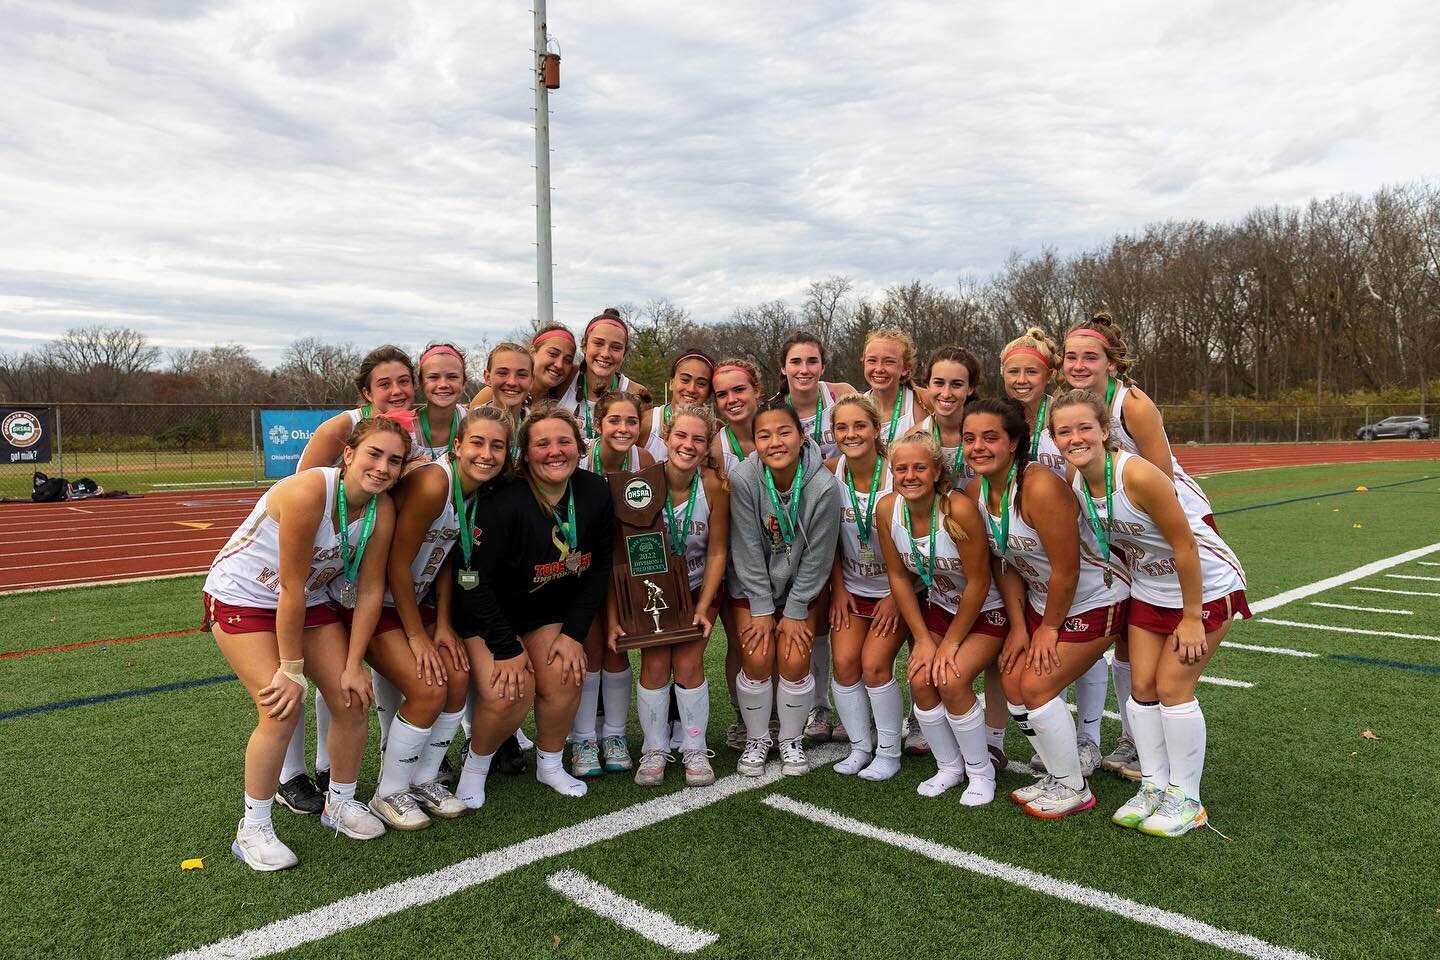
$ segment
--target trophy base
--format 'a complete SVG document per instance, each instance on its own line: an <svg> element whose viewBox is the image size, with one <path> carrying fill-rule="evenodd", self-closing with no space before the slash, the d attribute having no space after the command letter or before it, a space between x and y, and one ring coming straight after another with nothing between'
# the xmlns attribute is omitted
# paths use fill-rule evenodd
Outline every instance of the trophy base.
<svg viewBox="0 0 1440 960"><path fill-rule="evenodd" d="M617 650L622 651L689 642L704 637L703 631L697 626L691 624L683 627L664 629L658 632L651 631L627 633L616 640Z"/></svg>

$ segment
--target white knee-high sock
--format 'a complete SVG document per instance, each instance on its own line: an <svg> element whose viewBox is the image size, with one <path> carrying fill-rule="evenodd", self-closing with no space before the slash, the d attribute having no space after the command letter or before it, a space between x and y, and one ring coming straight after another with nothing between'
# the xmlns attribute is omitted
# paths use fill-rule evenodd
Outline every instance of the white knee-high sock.
<svg viewBox="0 0 1440 960"><path fill-rule="evenodd" d="M1128 712L1131 719L1133 741L1138 755L1143 782L1164 791L1170 782L1170 768L1159 701L1142 703L1135 700L1132 695L1128 700Z"/></svg>
<svg viewBox="0 0 1440 960"><path fill-rule="evenodd" d="M400 714L392 722L388 745L382 762L381 775L375 792L383 798L407 791L412 782L411 777L429 740L430 727L421 728L411 724Z"/></svg>
<svg viewBox="0 0 1440 960"><path fill-rule="evenodd" d="M1130 663L1116 658L1111 665L1114 688L1119 711L1121 715L1122 734L1133 739L1132 720L1128 713L1127 704L1130 700L1132 692L1132 673Z"/></svg>
<svg viewBox="0 0 1440 960"><path fill-rule="evenodd" d="M812 648L811 668L810 675L814 684L815 694L814 700L816 706L831 708L830 684L832 661L832 648L830 634L826 633L815 636Z"/></svg>
<svg viewBox="0 0 1440 960"><path fill-rule="evenodd" d="M901 732L904 720L904 706L903 697L897 681L893 678L879 687L867 687L866 692L869 699L876 729L876 755L898 759L901 754Z"/></svg>
<svg viewBox="0 0 1440 960"><path fill-rule="evenodd" d="M747 739L760 740L769 738L769 718L773 707L774 693L772 680L768 677L760 681L752 680L742 671L737 674L736 683L736 693L745 727Z"/></svg>
<svg viewBox="0 0 1440 960"><path fill-rule="evenodd" d="M705 750L710 707L708 681L702 681L700 685L694 688L685 688L676 683L673 688L681 723L683 730L682 750Z"/></svg>
<svg viewBox="0 0 1440 960"><path fill-rule="evenodd" d="M1075 790L1081 790L1085 783L1081 774L1074 721L1066 704L1058 697L1037 708L1028 711L1029 722L1033 731L1033 741L1050 775Z"/></svg>
<svg viewBox="0 0 1440 960"><path fill-rule="evenodd" d="M1076 682L1076 696L1078 735L1099 744L1101 721L1109 685L1109 666L1102 656Z"/></svg>
<svg viewBox="0 0 1440 960"><path fill-rule="evenodd" d="M652 690L641 685L637 689L636 698L639 721L644 737L642 748L644 752L657 751L668 752L669 744L669 727L668 718L670 691L670 684L666 683L662 688ZM605 716L608 723L611 715L608 702Z"/></svg>
<svg viewBox="0 0 1440 960"><path fill-rule="evenodd" d="M1160 709L1165 739L1166 752L1169 758L1171 784L1183 790L1189 798L1200 800L1200 784L1203 772L1207 735L1205 719L1198 700L1192 699L1188 702L1173 706L1162 705Z"/></svg>
<svg viewBox="0 0 1440 960"><path fill-rule="evenodd" d="M914 708L914 714L929 744L937 766L937 774L925 781L917 789L922 795L937 796L964 780L964 768L959 749L942 703L931 709Z"/></svg>
<svg viewBox="0 0 1440 960"><path fill-rule="evenodd" d="M816 686L813 676L807 674L803 679L797 682L781 678L779 684L777 711L779 722L779 737L781 741L803 737L806 718L815 702Z"/></svg>
<svg viewBox="0 0 1440 960"><path fill-rule="evenodd" d="M372 687L379 728L380 749L382 753L386 750L388 740L389 728L403 700L403 692L378 671L372 671Z"/></svg>
<svg viewBox="0 0 1440 960"><path fill-rule="evenodd" d="M632 677L632 670L627 666L622 672L603 671L601 677L601 694L604 706L604 719L601 734L606 737L615 736L625 737L631 699ZM668 701L666 702L666 714L668 723Z"/></svg>
<svg viewBox="0 0 1440 960"><path fill-rule="evenodd" d="M330 760L328 744L328 734L330 726L330 710L317 686L315 700L316 738L315 759L315 768L317 773L330 770Z"/></svg>
<svg viewBox="0 0 1440 960"><path fill-rule="evenodd" d="M478 809L484 805L486 781L494 754L480 756L467 749L456 792L456 796L470 809Z"/></svg>
<svg viewBox="0 0 1440 960"><path fill-rule="evenodd" d="M986 735L984 707L977 701L965 714L958 716L947 713L947 720L957 743L964 765L968 783L960 802L967 806L978 806L992 802L996 789L996 774L990 759Z"/></svg>
<svg viewBox="0 0 1440 960"><path fill-rule="evenodd" d="M870 731L871 726L870 703L863 681L858 681L851 686L843 686L837 682L834 686L834 704L844 725L853 753L874 754L874 748Z"/></svg>
<svg viewBox="0 0 1440 960"><path fill-rule="evenodd" d="M306 758L306 711L303 701L300 705L298 721L287 746L279 781L282 785L295 777L307 773Z"/></svg>
<svg viewBox="0 0 1440 960"><path fill-rule="evenodd" d="M582 685L579 702L569 738L569 742L576 743L598 739L596 730L597 714L601 683L601 671L586 672Z"/></svg>
<svg viewBox="0 0 1440 960"><path fill-rule="evenodd" d="M432 727L425 747L421 754L419 762L415 764L411 779L411 784L422 784L431 782L438 777L441 764L448 751L459 728L464 713L463 709L458 711L441 713Z"/></svg>
<svg viewBox="0 0 1440 960"><path fill-rule="evenodd" d="M473 716L477 695L473 682L467 693L467 698L463 709L462 726L464 736L467 741L472 738L472 732Z"/></svg>

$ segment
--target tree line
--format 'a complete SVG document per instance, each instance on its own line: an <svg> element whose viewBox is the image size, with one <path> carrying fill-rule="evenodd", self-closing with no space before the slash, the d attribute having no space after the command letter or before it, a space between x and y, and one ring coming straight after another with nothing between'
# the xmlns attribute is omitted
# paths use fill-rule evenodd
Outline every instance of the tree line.
<svg viewBox="0 0 1440 960"><path fill-rule="evenodd" d="M1199 397L1324 400L1416 390L1422 403L1437 372L1434 355L1440 343L1440 186L1426 183L1381 188L1369 197L1342 195L1312 201L1303 208L1259 207L1233 223L1170 220L1120 235L1093 249L1066 255L1048 248L1033 254L1015 253L988 279L962 277L949 289L914 280L862 295L848 276L812 280L798 304L780 300L737 307L728 317L701 319L667 297L617 305L636 333L626 372L658 390L677 351L687 347L756 360L773 383L781 343L798 326L812 331L827 348L827 379L860 383L860 353L870 330L898 326L914 339L920 359L940 343L964 344L987 363L987 379L997 382L1000 349L1028 326L1041 326L1056 337L1100 308L1112 312L1138 361L1131 373L1159 403L1176 403ZM352 379L363 349L308 336L292 342L275 368L266 370L240 343L162 353L139 330L86 326L28 353L0 356L0 401L110 401L347 404L355 398ZM488 346L502 339L525 339L530 329L468 345L477 387ZM436 331L436 338L469 341L462 331Z"/></svg>

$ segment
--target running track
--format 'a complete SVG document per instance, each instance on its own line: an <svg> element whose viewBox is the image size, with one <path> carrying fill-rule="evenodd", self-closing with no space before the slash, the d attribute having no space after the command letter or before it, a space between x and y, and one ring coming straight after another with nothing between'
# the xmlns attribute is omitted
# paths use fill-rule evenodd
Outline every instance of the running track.
<svg viewBox="0 0 1440 960"><path fill-rule="evenodd" d="M77 503L0 505L0 592L108 581L173 576L204 572L223 543L246 516L259 495L256 490L230 490L151 494L136 499L83 501ZM1233 445L1177 447L1176 454L1188 473L1201 476L1237 470L1294 465L1440 459L1440 440L1362 443Z"/></svg>

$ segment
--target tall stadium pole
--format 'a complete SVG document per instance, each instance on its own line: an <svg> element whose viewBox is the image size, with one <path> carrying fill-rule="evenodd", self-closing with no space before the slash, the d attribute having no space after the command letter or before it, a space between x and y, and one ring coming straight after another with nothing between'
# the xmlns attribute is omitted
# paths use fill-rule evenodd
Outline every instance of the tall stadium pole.
<svg viewBox="0 0 1440 960"><path fill-rule="evenodd" d="M545 83L544 64L547 43L546 0L534 0L534 45L533 76L535 91L535 142L537 261L537 324L553 323L553 280L551 228L550 147L548 109L548 90Z"/></svg>

